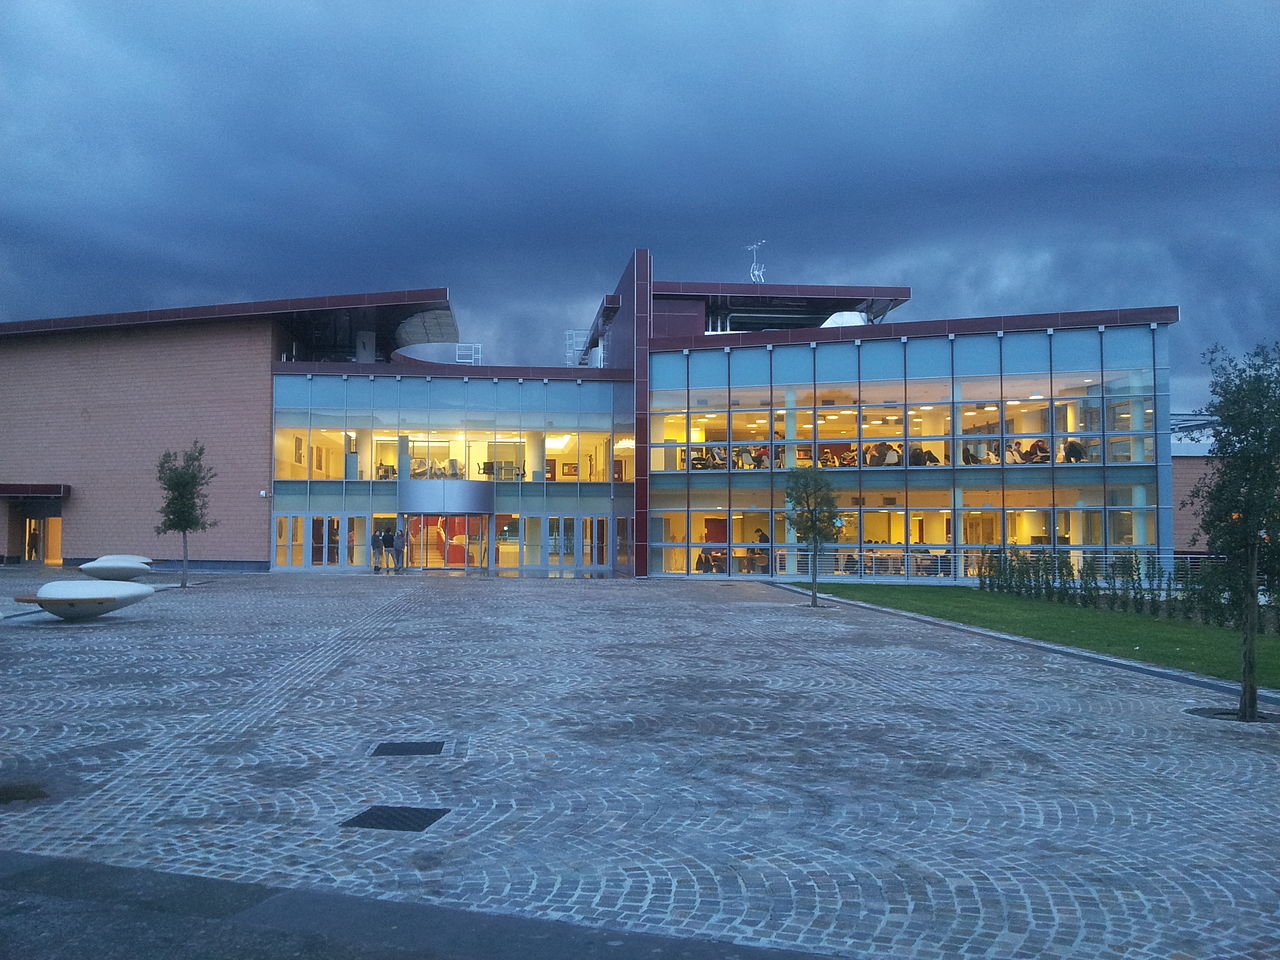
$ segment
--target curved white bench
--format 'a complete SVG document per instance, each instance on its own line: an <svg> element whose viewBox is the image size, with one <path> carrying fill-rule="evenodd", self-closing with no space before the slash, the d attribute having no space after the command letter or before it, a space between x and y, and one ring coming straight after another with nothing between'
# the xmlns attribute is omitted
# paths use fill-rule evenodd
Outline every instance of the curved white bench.
<svg viewBox="0 0 1280 960"><path fill-rule="evenodd" d="M115 581L128 581L151 572L150 565L153 561L149 558L133 555L105 555L95 560L87 562L79 566L80 571L97 579Z"/></svg>
<svg viewBox="0 0 1280 960"><path fill-rule="evenodd" d="M66 620L88 619L138 602L154 594L155 589L148 585L117 581L52 581L41 586L35 595L14 597L15 602L37 604L48 613Z"/></svg>

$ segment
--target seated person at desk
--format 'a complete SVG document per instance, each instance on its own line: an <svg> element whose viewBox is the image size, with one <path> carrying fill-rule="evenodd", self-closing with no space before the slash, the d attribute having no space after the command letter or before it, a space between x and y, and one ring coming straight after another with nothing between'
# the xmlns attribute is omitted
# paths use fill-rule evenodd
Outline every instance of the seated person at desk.
<svg viewBox="0 0 1280 960"><path fill-rule="evenodd" d="M840 466L849 467L857 466L857 457L856 448L852 447L847 449L840 455L839 460Z"/></svg>
<svg viewBox="0 0 1280 960"><path fill-rule="evenodd" d="M838 466L838 460L829 448L822 448L818 462L821 467L826 468Z"/></svg>
<svg viewBox="0 0 1280 960"><path fill-rule="evenodd" d="M396 467L382 462L377 463L375 477L379 480L389 480L396 479Z"/></svg>
<svg viewBox="0 0 1280 960"><path fill-rule="evenodd" d="M1076 463L1084 461L1086 457L1086 453L1085 449L1081 443L1074 439L1068 439L1063 445L1062 451L1063 455L1063 461L1071 463Z"/></svg>
<svg viewBox="0 0 1280 960"><path fill-rule="evenodd" d="M695 566L696 572L706 572L721 573L725 572L726 551L724 547L704 546L700 551Z"/></svg>
<svg viewBox="0 0 1280 960"><path fill-rule="evenodd" d="M962 447L962 464L967 465L971 465L978 464L980 461L971 448L967 445Z"/></svg>
<svg viewBox="0 0 1280 960"><path fill-rule="evenodd" d="M1000 461L994 449L989 449L978 461L983 464L998 464Z"/></svg>
<svg viewBox="0 0 1280 960"><path fill-rule="evenodd" d="M767 463L769 454L767 445L760 445L751 452L753 466L757 469L764 469Z"/></svg>
<svg viewBox="0 0 1280 960"><path fill-rule="evenodd" d="M1048 462L1050 459L1050 451L1047 445L1043 439L1037 439L1029 447L1024 456L1026 462Z"/></svg>
<svg viewBox="0 0 1280 960"><path fill-rule="evenodd" d="M726 452L723 447L715 447L710 450L708 461L708 467L711 469L725 469L727 465Z"/></svg>

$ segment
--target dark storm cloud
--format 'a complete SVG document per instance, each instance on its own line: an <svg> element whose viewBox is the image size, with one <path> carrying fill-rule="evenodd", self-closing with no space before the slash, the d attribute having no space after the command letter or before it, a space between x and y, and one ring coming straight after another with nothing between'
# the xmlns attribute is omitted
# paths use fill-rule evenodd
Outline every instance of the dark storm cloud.
<svg viewBox="0 0 1280 960"><path fill-rule="evenodd" d="M1277 189L1277 15L1269 0L1211 5L1005 2L644 4L176 3L20 0L0 35L0 104L6 149L0 157L0 316L8 319L207 302L448 284L466 335L485 341L489 360L557 362L565 328L585 325L636 245L654 249L659 278L746 279L746 243L764 237L768 280L912 285L915 294L902 319L1179 303L1184 314L1175 339L1186 406L1196 402L1193 358L1211 338L1242 346L1272 335L1280 229Z"/></svg>

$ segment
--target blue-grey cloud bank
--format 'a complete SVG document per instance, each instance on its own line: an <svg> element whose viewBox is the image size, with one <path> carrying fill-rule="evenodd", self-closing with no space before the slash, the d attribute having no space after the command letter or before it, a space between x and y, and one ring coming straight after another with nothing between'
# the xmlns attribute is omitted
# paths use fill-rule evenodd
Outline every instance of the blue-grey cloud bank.
<svg viewBox="0 0 1280 960"><path fill-rule="evenodd" d="M208 303L447 285L467 338L485 341L487 361L558 363L564 329L585 326L635 246L652 248L659 279L746 280L756 239L771 282L911 285L915 297L894 319L1177 304L1175 407L1202 400L1201 349L1216 339L1237 350L1274 336L1280 235L1278 9L1272 0L1210 4L931 0L897 3L688 3L200 2L10 0L0 35L0 221L0 320Z"/></svg>

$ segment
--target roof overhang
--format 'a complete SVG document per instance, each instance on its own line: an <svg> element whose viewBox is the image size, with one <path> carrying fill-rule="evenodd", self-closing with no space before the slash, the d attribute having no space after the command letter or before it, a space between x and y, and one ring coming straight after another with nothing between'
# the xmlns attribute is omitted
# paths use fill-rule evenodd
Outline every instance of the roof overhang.
<svg viewBox="0 0 1280 960"><path fill-rule="evenodd" d="M301 319L310 316L320 317L344 312L358 319L372 321L380 333L390 337L400 325L418 313L431 313L430 333L434 336L447 336L451 332L456 343L457 333L447 288L425 288L411 290L234 303L177 308L30 320L0 323L0 336L61 332L186 322L292 317Z"/></svg>
<svg viewBox="0 0 1280 960"><path fill-rule="evenodd" d="M70 494L71 486L63 484L38 484L0 483L0 499L61 499Z"/></svg>

